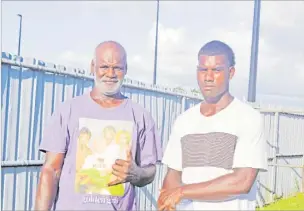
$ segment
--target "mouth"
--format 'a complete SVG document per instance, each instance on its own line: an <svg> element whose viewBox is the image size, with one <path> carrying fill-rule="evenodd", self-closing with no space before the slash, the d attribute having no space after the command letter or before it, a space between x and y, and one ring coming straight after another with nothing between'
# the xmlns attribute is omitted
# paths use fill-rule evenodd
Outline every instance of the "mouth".
<svg viewBox="0 0 304 211"><path fill-rule="evenodd" d="M110 85L115 84L119 81L103 81L103 83Z"/></svg>
<svg viewBox="0 0 304 211"><path fill-rule="evenodd" d="M204 86L204 90L210 90L214 88L214 86Z"/></svg>

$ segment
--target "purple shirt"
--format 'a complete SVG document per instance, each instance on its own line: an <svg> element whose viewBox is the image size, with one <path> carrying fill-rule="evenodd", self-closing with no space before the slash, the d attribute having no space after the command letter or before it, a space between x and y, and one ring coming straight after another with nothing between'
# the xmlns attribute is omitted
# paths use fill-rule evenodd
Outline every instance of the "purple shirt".
<svg viewBox="0 0 304 211"><path fill-rule="evenodd" d="M127 147L130 147L132 155L138 166L143 167L153 164L161 160L162 152L160 138L154 121L149 112L139 105L133 102L129 99L125 99L123 103L116 107L112 108L103 108L94 101L92 99L88 93L74 98L61 104L54 112L46 124L40 150L58 153L66 153L59 184L59 190L55 204L55 210L136 210L135 187L129 183L122 185L118 185L111 189L103 186L113 179L109 170L116 157L125 157Z"/></svg>

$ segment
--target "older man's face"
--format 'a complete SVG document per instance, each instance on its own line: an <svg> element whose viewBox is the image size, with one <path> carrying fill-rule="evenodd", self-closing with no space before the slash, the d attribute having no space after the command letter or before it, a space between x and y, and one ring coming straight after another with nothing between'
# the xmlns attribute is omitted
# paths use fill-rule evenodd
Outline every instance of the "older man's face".
<svg viewBox="0 0 304 211"><path fill-rule="evenodd" d="M126 72L126 58L123 52L119 48L115 47L102 47L96 50L96 58L94 66L95 74L95 85L99 91L106 95L113 95L119 92Z"/></svg>

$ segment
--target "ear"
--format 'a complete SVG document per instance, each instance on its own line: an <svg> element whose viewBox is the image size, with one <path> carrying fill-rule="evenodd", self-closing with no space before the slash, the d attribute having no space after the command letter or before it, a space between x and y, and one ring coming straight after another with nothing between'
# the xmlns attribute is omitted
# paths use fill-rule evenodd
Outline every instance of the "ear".
<svg viewBox="0 0 304 211"><path fill-rule="evenodd" d="M91 75L95 75L95 64L94 59L91 60L90 71Z"/></svg>
<svg viewBox="0 0 304 211"><path fill-rule="evenodd" d="M231 67L229 71L229 79L231 80L234 76L235 72L235 68L233 67Z"/></svg>

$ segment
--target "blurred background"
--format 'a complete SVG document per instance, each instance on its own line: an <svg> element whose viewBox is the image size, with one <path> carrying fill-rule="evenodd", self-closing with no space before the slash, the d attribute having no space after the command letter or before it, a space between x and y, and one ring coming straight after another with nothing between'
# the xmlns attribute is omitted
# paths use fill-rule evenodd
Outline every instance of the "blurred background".
<svg viewBox="0 0 304 211"><path fill-rule="evenodd" d="M23 17L22 26L21 49L22 56L33 57L58 64L88 69L95 45L106 40L114 40L119 42L127 49L129 66L128 77L139 81L153 83L154 58L157 5L156 1L63 1L42 1L3 1L2 6L2 51L17 53L20 18L16 15L21 13ZM254 1L160 1L159 8L158 50L157 63L157 83L163 85L172 87L197 88L195 72L197 63L196 56L198 51L206 42L216 39L222 40L231 46L235 52L236 58L236 74L231 86L231 92L240 98L247 98L253 21ZM304 1L262 1L260 16L260 28L258 58L257 93L256 101L260 103L295 107L304 107L304 73L301 69L304 65L304 43L302 39L304 35Z"/></svg>

